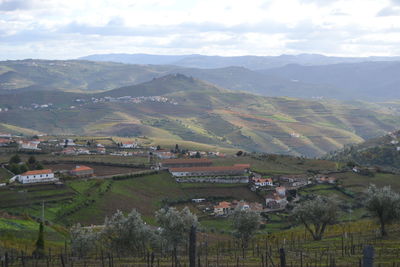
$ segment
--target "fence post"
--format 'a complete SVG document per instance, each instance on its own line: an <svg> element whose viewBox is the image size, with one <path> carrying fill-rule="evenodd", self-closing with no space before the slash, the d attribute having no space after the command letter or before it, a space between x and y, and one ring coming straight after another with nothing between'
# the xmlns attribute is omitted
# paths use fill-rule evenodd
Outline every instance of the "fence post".
<svg viewBox="0 0 400 267"><path fill-rule="evenodd" d="M286 267L286 257L284 248L280 248L279 250L280 258L280 267Z"/></svg>
<svg viewBox="0 0 400 267"><path fill-rule="evenodd" d="M192 267L196 267L196 227L192 225L191 227L189 239L189 266Z"/></svg>
<svg viewBox="0 0 400 267"><path fill-rule="evenodd" d="M374 250L373 246L367 245L369 246L365 246L363 250L363 262L362 266L365 267L373 267L374 263Z"/></svg>

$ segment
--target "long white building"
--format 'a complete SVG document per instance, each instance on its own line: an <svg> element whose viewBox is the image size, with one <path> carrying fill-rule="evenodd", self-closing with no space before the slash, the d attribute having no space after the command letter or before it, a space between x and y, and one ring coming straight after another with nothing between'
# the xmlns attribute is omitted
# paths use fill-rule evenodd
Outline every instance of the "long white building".
<svg viewBox="0 0 400 267"><path fill-rule="evenodd" d="M46 169L44 170L40 170L28 171L19 175L15 176L16 180L24 184L32 183L51 182L58 181L58 178L55 177L53 171L50 169Z"/></svg>

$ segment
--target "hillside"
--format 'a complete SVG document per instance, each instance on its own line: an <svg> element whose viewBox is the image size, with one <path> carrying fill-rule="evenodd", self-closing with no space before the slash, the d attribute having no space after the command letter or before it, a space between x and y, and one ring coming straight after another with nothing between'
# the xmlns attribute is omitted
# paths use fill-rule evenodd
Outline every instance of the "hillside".
<svg viewBox="0 0 400 267"><path fill-rule="evenodd" d="M10 90L21 89L25 91L34 90L63 90L68 91L75 90L107 90L117 88L122 86L140 83L149 80L171 68L164 66L151 66L129 65L117 63L103 62L96 62L72 60L17 60L15 61L4 61L0 62L0 90Z"/></svg>
<svg viewBox="0 0 400 267"><path fill-rule="evenodd" d="M361 143L356 145L348 146L340 150L329 153L325 158L345 162L354 162L355 164L371 166L379 166L390 170L394 169L398 171L400 170L400 131L396 131L383 136L378 138L374 138Z"/></svg>
<svg viewBox="0 0 400 267"><path fill-rule="evenodd" d="M397 75L400 70L400 62L369 62L306 66L300 65L286 65L282 67L256 71L248 68L236 66L213 68L197 68L168 65L135 65L107 62L96 62L72 60L21 60L19 61L6 61L0 62L0 94L12 93L16 90L21 91L57 90L61 91L88 92L110 90L117 88L140 84L170 74L182 74L214 84L227 89L259 94L264 96L291 97L310 99L323 98L344 100L391 101L400 97L400 94L397 89L400 84L400 80ZM152 57L142 62L159 62ZM167 59L173 56L167 56L161 63L170 63ZM239 64L233 60L232 64Z"/></svg>
<svg viewBox="0 0 400 267"><path fill-rule="evenodd" d="M184 140L221 147L246 150L309 156L320 156L332 150L336 150L349 143L358 143L366 139L375 137L400 127L400 118L389 110L359 103L346 104L336 101L311 101L287 98L270 98L222 89L203 81L178 74L165 76L139 85L130 86L95 94L85 94L62 92L24 92L13 94L0 98L0 108L7 107L9 111L0 113L0 127L16 131L29 129L52 134L106 135L125 136L143 136L160 140L167 140L174 144Z"/></svg>
<svg viewBox="0 0 400 267"><path fill-rule="evenodd" d="M271 75L267 75L242 67L226 67L214 69L187 68L169 65L134 65L106 62L97 62L70 60L22 60L18 61L6 61L0 62L0 94L9 93L16 89L20 91L55 90L68 91L91 91L108 90L141 83L170 74L180 73L215 84L224 88L249 92L269 96L311 97L319 95L319 90L328 91L326 88L311 84L296 82ZM157 61L148 60L144 62L152 63L156 62L169 63L165 60Z"/></svg>
<svg viewBox="0 0 400 267"><path fill-rule="evenodd" d="M262 71L265 75L269 75L297 81L301 83L306 83L318 85L322 88L330 88L330 90L320 90L318 95L338 99L361 99L374 101L379 100L390 100L400 98L400 91L396 89L399 87L400 81L398 74L400 70L400 62L364 62L362 63L347 63L319 66L313 66L289 65L279 68L266 70Z"/></svg>

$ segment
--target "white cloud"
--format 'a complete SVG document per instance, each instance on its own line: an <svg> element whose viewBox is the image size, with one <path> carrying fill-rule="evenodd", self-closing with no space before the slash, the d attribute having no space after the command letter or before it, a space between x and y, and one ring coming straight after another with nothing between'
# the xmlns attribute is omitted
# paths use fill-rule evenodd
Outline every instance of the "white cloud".
<svg viewBox="0 0 400 267"><path fill-rule="evenodd" d="M322 53L330 55L358 56L373 55L396 55L400 52L396 45L398 41L399 0L222 0L67 0L0 0L0 59L41 58L72 58L93 53L142 53L173 54L192 53L228 55L275 55L283 53Z"/></svg>

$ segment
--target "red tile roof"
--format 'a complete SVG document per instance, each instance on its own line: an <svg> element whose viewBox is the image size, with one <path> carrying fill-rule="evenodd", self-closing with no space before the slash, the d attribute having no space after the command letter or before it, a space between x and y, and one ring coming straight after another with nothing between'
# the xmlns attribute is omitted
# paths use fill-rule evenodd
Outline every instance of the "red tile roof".
<svg viewBox="0 0 400 267"><path fill-rule="evenodd" d="M250 164L234 164L234 166L246 168L250 168Z"/></svg>
<svg viewBox="0 0 400 267"><path fill-rule="evenodd" d="M43 170L38 170L28 171L21 174L21 175L25 176L32 175L50 174L54 172L50 169L45 169Z"/></svg>
<svg viewBox="0 0 400 267"><path fill-rule="evenodd" d="M160 162L163 164L178 164L195 163L212 163L212 161L208 159L204 158L189 158L185 159L167 159Z"/></svg>
<svg viewBox="0 0 400 267"><path fill-rule="evenodd" d="M76 168L71 171L82 171L93 170L93 169L87 166L81 165L80 166L76 166Z"/></svg>
<svg viewBox="0 0 400 267"><path fill-rule="evenodd" d="M216 206L214 207L217 208L230 208L231 204L231 203L223 201L224 202L218 202L220 203Z"/></svg>

